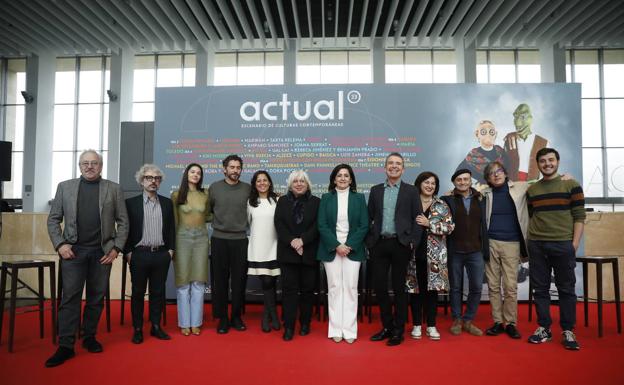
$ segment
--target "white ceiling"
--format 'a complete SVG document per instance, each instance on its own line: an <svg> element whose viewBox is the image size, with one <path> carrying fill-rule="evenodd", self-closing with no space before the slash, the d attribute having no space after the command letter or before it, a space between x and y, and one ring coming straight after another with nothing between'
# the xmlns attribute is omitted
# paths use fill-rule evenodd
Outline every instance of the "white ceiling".
<svg viewBox="0 0 624 385"><path fill-rule="evenodd" d="M383 38L387 48L451 48L461 40L467 45L474 43L477 48L533 48L548 44L569 47L624 47L624 0L618 0L83 0L0 0L0 56L17 56L43 52L52 52L58 55L83 55L116 52L121 48L129 47L139 52L187 51L196 49L198 45L219 51L238 50L277 50L296 43L296 49L366 49L371 47L371 37Z"/></svg>

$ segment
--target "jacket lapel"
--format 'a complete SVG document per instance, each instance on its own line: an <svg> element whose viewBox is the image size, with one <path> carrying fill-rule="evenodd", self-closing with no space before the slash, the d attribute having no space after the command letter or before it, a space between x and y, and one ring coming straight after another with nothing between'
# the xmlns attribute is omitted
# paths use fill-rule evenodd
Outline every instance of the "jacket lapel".
<svg viewBox="0 0 624 385"><path fill-rule="evenodd" d="M108 191L108 185L102 180L100 180L99 187L99 209L100 215L102 214L103 204L106 198L106 195Z"/></svg>

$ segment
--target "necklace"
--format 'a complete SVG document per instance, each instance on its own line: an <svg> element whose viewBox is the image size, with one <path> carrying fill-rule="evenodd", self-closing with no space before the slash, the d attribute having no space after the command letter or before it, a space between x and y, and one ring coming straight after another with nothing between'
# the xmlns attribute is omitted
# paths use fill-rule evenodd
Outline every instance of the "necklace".
<svg viewBox="0 0 624 385"><path fill-rule="evenodd" d="M433 198L429 199L430 200L425 200L421 198L421 202L424 203L428 203L432 202Z"/></svg>

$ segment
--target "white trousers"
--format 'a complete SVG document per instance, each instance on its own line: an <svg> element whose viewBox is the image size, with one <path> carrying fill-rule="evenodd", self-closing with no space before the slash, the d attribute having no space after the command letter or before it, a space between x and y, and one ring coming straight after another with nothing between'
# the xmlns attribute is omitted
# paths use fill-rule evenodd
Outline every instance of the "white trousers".
<svg viewBox="0 0 624 385"><path fill-rule="evenodd" d="M328 307L329 319L328 338L341 337L347 339L357 339L357 324L358 286L359 270L361 262L356 262L344 257L336 255L333 261L329 262L324 262L324 267L327 275L328 291Z"/></svg>

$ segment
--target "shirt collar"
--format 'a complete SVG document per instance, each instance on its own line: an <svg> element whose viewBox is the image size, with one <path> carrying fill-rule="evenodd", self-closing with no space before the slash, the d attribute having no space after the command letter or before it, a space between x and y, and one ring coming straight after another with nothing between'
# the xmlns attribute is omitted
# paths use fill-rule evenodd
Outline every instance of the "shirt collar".
<svg viewBox="0 0 624 385"><path fill-rule="evenodd" d="M384 183L384 187L393 188L399 188L402 182L402 180L400 179L393 185L391 185L387 179L386 179Z"/></svg>
<svg viewBox="0 0 624 385"><path fill-rule="evenodd" d="M143 192L143 202L146 203L149 201L149 196L144 190ZM159 202L158 195L157 193L155 197L155 202Z"/></svg>

